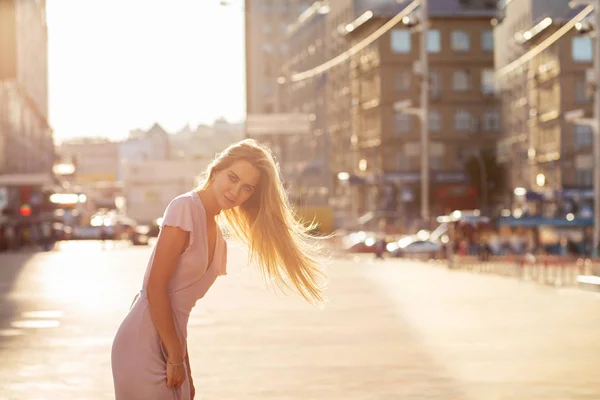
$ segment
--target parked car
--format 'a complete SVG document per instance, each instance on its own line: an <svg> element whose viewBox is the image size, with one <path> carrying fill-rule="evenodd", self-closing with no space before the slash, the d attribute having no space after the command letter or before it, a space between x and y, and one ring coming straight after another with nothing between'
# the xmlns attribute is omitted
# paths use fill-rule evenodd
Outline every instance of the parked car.
<svg viewBox="0 0 600 400"><path fill-rule="evenodd" d="M424 256L422 255L428 256L431 258L437 258L441 256L443 251L443 246L439 241L435 241L428 239L424 239L420 238L416 235L412 235L403 238L393 243L388 243L387 248L388 252L393 256L397 257Z"/></svg>
<svg viewBox="0 0 600 400"><path fill-rule="evenodd" d="M150 227L146 225L136 225L129 233L129 239L134 246L140 246L148 245L150 236Z"/></svg>
<svg viewBox="0 0 600 400"><path fill-rule="evenodd" d="M361 231L357 232L353 232L348 234L342 238L342 248L346 251L352 253L375 253L377 240L376 234L373 232L368 232Z"/></svg>

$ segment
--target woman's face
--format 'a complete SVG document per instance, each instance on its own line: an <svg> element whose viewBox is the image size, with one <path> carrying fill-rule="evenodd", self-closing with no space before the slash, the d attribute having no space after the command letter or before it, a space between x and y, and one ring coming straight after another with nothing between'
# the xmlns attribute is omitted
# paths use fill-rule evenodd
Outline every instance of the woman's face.
<svg viewBox="0 0 600 400"><path fill-rule="evenodd" d="M260 179L260 171L247 161L239 160L228 167L215 173L215 178L211 186L219 205L223 209L229 209L241 205L249 199L255 191Z"/></svg>

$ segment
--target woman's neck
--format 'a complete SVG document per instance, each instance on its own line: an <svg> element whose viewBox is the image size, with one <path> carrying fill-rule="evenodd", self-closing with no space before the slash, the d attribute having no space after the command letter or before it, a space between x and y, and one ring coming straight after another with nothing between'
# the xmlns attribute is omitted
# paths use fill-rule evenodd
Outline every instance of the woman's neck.
<svg viewBox="0 0 600 400"><path fill-rule="evenodd" d="M210 188L205 188L196 191L197 195L200 197L208 218L214 219L216 215L220 213L221 209L218 203L214 194Z"/></svg>

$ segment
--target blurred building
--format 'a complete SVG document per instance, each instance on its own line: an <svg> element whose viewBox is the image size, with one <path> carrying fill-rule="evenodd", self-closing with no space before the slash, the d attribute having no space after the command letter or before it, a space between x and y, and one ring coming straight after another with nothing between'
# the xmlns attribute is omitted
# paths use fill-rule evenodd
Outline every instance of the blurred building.
<svg viewBox="0 0 600 400"><path fill-rule="evenodd" d="M465 165L469 158L480 156L483 149L493 149L501 131L499 102L494 92L494 45L491 21L497 13L494 1L429 0L430 29L427 40L430 90L429 103L430 171L431 214L435 216L456 209L478 208L478 197ZM355 157L350 174L357 177L358 191L355 202L359 214L371 211L395 212L398 217L418 216L420 208L421 162L421 135L418 117L394 110L394 103L409 99L416 108L420 101L419 64L421 35L417 32L418 22L415 15L411 15L351 58L348 86L352 97L351 114ZM406 6L384 1L367 2L355 9L356 19L347 22L345 34L353 46L366 38ZM372 12L369 17L364 17L366 9Z"/></svg>
<svg viewBox="0 0 600 400"><path fill-rule="evenodd" d="M244 123L230 123L223 119L218 119L211 125L200 124L193 130L189 125L169 136L170 145L173 157L180 158L213 159L215 155L223 150L231 144L244 138Z"/></svg>
<svg viewBox="0 0 600 400"><path fill-rule="evenodd" d="M308 114L313 122L310 137L290 137L287 146L296 150L290 157L285 174L299 190L312 198L316 193L327 192L328 202L335 210L360 215L370 211L384 211L417 216L420 205L420 127L417 118L394 111L394 103L409 99L418 107L420 86L416 69L419 56L419 35L411 17L407 24L400 24L348 60L313 77L293 82L289 79L293 74L309 70L343 53L371 34L405 7L394 0L341 0L332 2L314 1L291 19L283 43L286 52L280 55L279 70L268 79L267 93L273 93L277 109L269 107L270 102L260 102L248 96L249 112L299 112ZM428 39L431 89L430 112L432 213L441 213L454 208L477 207L478 199L465 168L467 160L481 155L482 149L493 149L501 130L501 119L498 100L494 93L494 46L491 19L497 16L496 0L430 0L430 33ZM255 84L260 81L252 76L252 57L249 55L248 80ZM364 17L366 11L373 12L368 18ZM276 85L278 75L284 78ZM249 96L253 89L249 82Z"/></svg>
<svg viewBox="0 0 600 400"><path fill-rule="evenodd" d="M83 137L68 140L62 143L59 147L58 151L63 159L72 161L75 167L74 180L74 184L80 185L102 183L117 182L119 151L119 143L103 138L91 138Z"/></svg>
<svg viewBox="0 0 600 400"><path fill-rule="evenodd" d="M312 1L300 0L245 0L245 13L246 19L245 23L246 53L246 109L248 114L274 113L279 107L277 79L281 74L281 66L288 53L287 46L282 40L287 31L288 25L295 21L298 16L309 7Z"/></svg>
<svg viewBox="0 0 600 400"><path fill-rule="evenodd" d="M119 164L119 143L111 141L105 138L77 138L62 142L57 151L63 162L71 162L74 167L74 172L64 179L63 186L65 193L83 194L87 196L86 211L88 215L82 217L83 222L93 213L99 209L116 209L115 198L122 194L122 183L118 180Z"/></svg>
<svg viewBox="0 0 600 400"><path fill-rule="evenodd" d="M524 207L526 212L533 214L557 212L561 202L590 202L593 196L593 178L592 133L589 127L565 121L564 112L582 108L588 116L592 115L593 94L592 87L593 46L591 37L581 35L573 29L547 49L499 81L505 129L503 137L498 146L498 159L507 165L509 188L505 201L507 206L515 201L513 189L520 188L518 197L522 200L537 200ZM571 10L566 0L513 0L503 5L501 19L495 29L497 69L504 67L555 32L582 9ZM545 212L540 205L540 201L547 203Z"/></svg>
<svg viewBox="0 0 600 400"><path fill-rule="evenodd" d="M354 199L358 194L352 194L354 187L348 184L355 181L341 181L337 178L339 173L348 173L353 172L357 162L352 139L355 132L352 123L352 94L350 88L350 62L345 62L327 71L326 90L326 130L329 140L329 172L332 177L332 189L330 197L330 203L339 219L348 219L348 213L356 214L358 209ZM345 26L356 18L360 9L364 5L354 0L330 1L330 9L325 22L326 26L324 38L326 58L331 59L343 53L350 48L352 42L346 31Z"/></svg>
<svg viewBox="0 0 600 400"><path fill-rule="evenodd" d="M172 199L181 194L192 190L199 182L199 176L209 164L210 159L172 159L170 160L154 160L134 161L124 164L124 174L123 179L125 203L125 211L128 217L133 219L139 223L147 224L162 216L166 207Z"/></svg>
<svg viewBox="0 0 600 400"><path fill-rule="evenodd" d="M329 171L330 154L327 115L328 105L326 88L328 74L324 73L316 78L295 82L287 82L281 86L282 111L306 114L311 122L310 132L306 135L294 135L287 137L284 143L284 175L290 185L290 194L296 204L315 206L328 205L329 196L332 186L332 176ZM322 3L316 2L297 17L296 21L289 25L283 42L288 50L289 57L282 63L282 70L285 75L310 69L327 61L325 48L326 28L326 13L321 11Z"/></svg>
<svg viewBox="0 0 600 400"><path fill-rule="evenodd" d="M134 162L170 159L171 155L171 145L168 133L164 130L160 124L156 123L148 130L135 129L131 131L127 139L118 144L118 150L117 161L118 165L117 180L123 181L127 162Z"/></svg>
<svg viewBox="0 0 600 400"><path fill-rule="evenodd" d="M307 10L313 2L305 0L245 0L246 73L246 116L252 115L271 114L280 113L286 111L286 99L282 92L281 81L277 79L284 76L282 68L289 54L288 44L285 40L288 26L297 20L298 16ZM287 179L287 172L294 169L294 161L289 158L289 154L284 154L286 148L290 146L287 135L262 134L253 136L271 148L281 166L285 178Z"/></svg>
<svg viewBox="0 0 600 400"><path fill-rule="evenodd" d="M4 214L16 214L23 203L29 205L35 210L47 201L46 189L51 190L54 183L52 172L54 157L54 148L51 128L48 123L47 64L47 34L45 0L33 1L2 0L0 4L0 194L0 209L4 208Z"/></svg>

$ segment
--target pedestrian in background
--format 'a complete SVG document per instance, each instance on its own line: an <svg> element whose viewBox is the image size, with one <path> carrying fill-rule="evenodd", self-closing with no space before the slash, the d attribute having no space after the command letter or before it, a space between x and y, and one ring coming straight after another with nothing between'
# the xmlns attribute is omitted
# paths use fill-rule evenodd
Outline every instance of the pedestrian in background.
<svg viewBox="0 0 600 400"><path fill-rule="evenodd" d="M195 393L187 350L187 325L190 312L197 300L204 296L219 275L226 275L227 247L216 219L223 217L232 233L249 246L251 260L256 261L262 275L281 289L293 288L308 302L323 303L322 282L323 275L318 260L320 247L309 233L314 227L302 225L294 219L275 161L270 151L253 140L247 139L227 147L205 170L203 182L194 190L176 197L166 209L157 242L147 267L141 290L117 332L112 348L112 367L116 400L158 400L169 399L186 400L194 398Z"/></svg>

